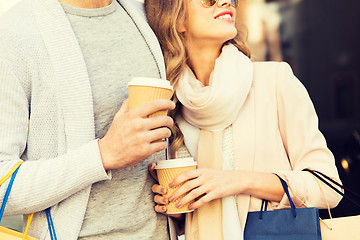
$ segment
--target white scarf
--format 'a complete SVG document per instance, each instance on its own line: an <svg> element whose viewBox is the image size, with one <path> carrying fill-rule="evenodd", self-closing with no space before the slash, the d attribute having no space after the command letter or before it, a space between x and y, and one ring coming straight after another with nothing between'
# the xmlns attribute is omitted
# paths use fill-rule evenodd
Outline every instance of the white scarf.
<svg viewBox="0 0 360 240"><path fill-rule="evenodd" d="M210 77L209 86L204 86L194 75L189 67L186 68L178 84L176 91L176 95L179 100L184 106L182 114L185 120L191 124L199 128L212 131L217 130L223 130L234 122L242 105L246 98L251 87L253 74L253 68L251 60L241 52L233 45L227 45L222 48L222 53L216 61L214 69Z"/></svg>
<svg viewBox="0 0 360 240"><path fill-rule="evenodd" d="M177 118L178 125L184 134L185 143L193 157L196 156L198 142L200 130L193 130L189 131L189 123L197 128L209 131L223 130L234 122L251 88L253 76L253 66L251 60L232 45L228 45L223 47L221 55L216 61L214 70L210 77L209 86L204 86L194 75L190 68L187 68L183 74L176 91L176 95L180 102L184 105L182 115L185 120ZM231 196L222 199L222 212L223 240L239 239L243 239L235 198ZM225 170L230 170L230 163L228 158L223 157L222 162L222 168Z"/></svg>

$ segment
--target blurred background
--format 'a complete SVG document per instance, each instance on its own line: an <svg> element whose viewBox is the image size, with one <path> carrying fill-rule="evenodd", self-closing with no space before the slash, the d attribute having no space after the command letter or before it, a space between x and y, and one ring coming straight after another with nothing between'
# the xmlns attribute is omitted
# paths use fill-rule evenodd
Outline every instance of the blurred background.
<svg viewBox="0 0 360 240"><path fill-rule="evenodd" d="M360 0L346 0L342 1L328 0L240 0L239 12L237 20L246 24L248 31L248 44L255 60L286 61L291 65L295 74L306 87L315 106L319 119L319 126L327 141L329 148L334 154L341 179L344 185L360 195L360 23ZM346 216L360 214L360 208L343 199L340 204L332 212L334 216ZM326 211L320 211L323 218L327 217Z"/></svg>
<svg viewBox="0 0 360 240"><path fill-rule="evenodd" d="M247 25L248 37L248 44L256 61L270 60L277 61L287 61L292 67L295 74L306 87L312 99L319 117L319 127L327 140L330 150L334 153L341 180L345 186L360 194L360 13L360 0L354 0L252 0L239 0L240 3L236 20ZM333 216L348 216L360 214L360 208L355 206L346 200L342 200L338 207L332 210ZM21 217L6 217L1 224L17 229L21 229ZM0 0L0 14L15 4L19 0ZM321 210L322 217L326 218L327 214Z"/></svg>

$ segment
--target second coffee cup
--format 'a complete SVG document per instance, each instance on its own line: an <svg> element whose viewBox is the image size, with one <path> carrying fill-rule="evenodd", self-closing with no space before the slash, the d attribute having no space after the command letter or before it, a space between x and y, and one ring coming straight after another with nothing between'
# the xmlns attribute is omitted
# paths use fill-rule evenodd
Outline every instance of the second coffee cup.
<svg viewBox="0 0 360 240"><path fill-rule="evenodd" d="M193 158L178 158L180 159L165 160L157 162L156 168L159 184L167 189L167 193L163 196L167 198L174 192L183 185L178 186L175 188L170 188L169 185L173 180L177 176L184 172L189 170L196 169L197 165ZM185 195L179 197L175 202L171 202L166 205L167 209L167 214L174 214L181 213L190 212L193 210L189 210L188 207L191 202L185 205L181 208L176 208L176 203L182 199Z"/></svg>

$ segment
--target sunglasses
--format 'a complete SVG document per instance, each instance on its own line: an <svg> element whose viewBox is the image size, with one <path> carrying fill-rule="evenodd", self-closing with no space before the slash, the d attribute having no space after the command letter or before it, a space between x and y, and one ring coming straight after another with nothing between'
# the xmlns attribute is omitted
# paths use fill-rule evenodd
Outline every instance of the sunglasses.
<svg viewBox="0 0 360 240"><path fill-rule="evenodd" d="M206 7L210 7L214 6L217 2L219 0L200 0L202 4ZM231 4L233 7L237 7L239 3L239 0L231 0Z"/></svg>

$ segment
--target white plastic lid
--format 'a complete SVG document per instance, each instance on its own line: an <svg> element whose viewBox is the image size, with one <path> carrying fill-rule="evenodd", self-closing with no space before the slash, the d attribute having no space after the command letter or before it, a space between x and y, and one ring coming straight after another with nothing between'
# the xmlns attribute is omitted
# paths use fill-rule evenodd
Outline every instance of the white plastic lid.
<svg viewBox="0 0 360 240"><path fill-rule="evenodd" d="M155 169L161 169L174 168L181 167L196 166L197 164L192 157L188 157L190 158L183 158L167 160L158 161L156 166Z"/></svg>
<svg viewBox="0 0 360 240"><path fill-rule="evenodd" d="M173 90L173 88L170 84L170 81L164 79L154 78L138 77L134 77L128 84L128 86L132 85L141 86L152 86L169 89Z"/></svg>

